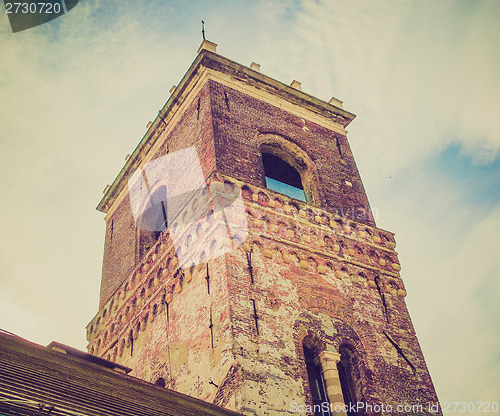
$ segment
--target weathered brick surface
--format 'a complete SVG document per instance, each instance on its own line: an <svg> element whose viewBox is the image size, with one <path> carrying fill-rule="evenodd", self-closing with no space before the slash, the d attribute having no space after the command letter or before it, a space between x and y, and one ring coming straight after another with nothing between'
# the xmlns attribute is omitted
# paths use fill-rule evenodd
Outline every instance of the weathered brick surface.
<svg viewBox="0 0 500 416"><path fill-rule="evenodd" d="M217 170L222 173L255 185L266 186L262 161L261 147L266 135L279 135L287 142L298 146L311 160L314 165L313 205L337 212L340 216L352 218L370 225L374 225L369 206L359 174L346 137L302 118L211 80L210 84L213 110L215 147L217 159ZM275 146L278 156L284 151ZM347 186L346 181L350 182L353 186Z"/></svg>
<svg viewBox="0 0 500 416"><path fill-rule="evenodd" d="M135 225L129 198L125 196L111 215L107 219L100 301L100 307L102 307L119 285L137 265L140 261L144 250L141 246L140 232ZM152 159L189 147L194 146L198 153L204 174L208 177L215 168L215 157L213 141L212 117L211 112L209 91L208 84L196 97L168 136L168 140L162 139L163 144L154 154Z"/></svg>
<svg viewBox="0 0 500 416"><path fill-rule="evenodd" d="M236 328L235 339L239 345L248 347L241 350L242 368L251 374L257 390L265 383L267 399L249 392L243 399L244 406L261 414L264 408L277 410L289 407L289 402L306 400L307 386L303 361L302 342L305 336L311 335L334 349L345 343L353 346L359 355L363 401L388 405L426 403L437 400L402 296L397 294L397 290L403 290L403 284L398 274L388 265L381 267L376 260L383 256L391 258L391 264L397 261L396 253L381 243L376 245L366 232L392 240L391 234L357 224L357 231L321 226L300 218L298 214L284 217L279 207L272 211L253 204L249 210L255 222L265 216L264 226L254 227L251 239L254 285L249 282L247 260L243 252L235 252L229 261L231 272ZM311 238L308 244L300 243L299 232L292 238L269 231L273 225L283 220L298 229L309 228ZM319 245L328 236L333 243L345 244L344 254ZM257 304L259 331L257 336L248 298L253 298ZM386 337L384 331L398 344L415 370L411 367ZM376 278L382 293L368 283ZM273 258L263 255L266 249L271 250ZM335 272L346 269L340 280ZM307 261L308 268L299 267L303 260ZM356 247L356 254L347 254L352 247Z"/></svg>
<svg viewBox="0 0 500 416"><path fill-rule="evenodd" d="M427 414L425 406L437 398L404 301L405 291L392 233L376 228L370 213L360 218L340 209L370 210L350 149L344 136L209 79L169 133L159 137L159 145L153 157L192 146L196 146L206 177L240 186L245 202L249 234L244 243L230 253L209 262L185 270L180 270L168 230L156 242L148 240L135 229L126 197L108 218L101 295L101 308L87 328L90 352L133 368L132 375L153 382L164 378L167 387L251 415L289 415L291 403L312 404L303 351L305 343L316 351L338 351L348 347L354 356L356 399L374 405L423 404L425 410L414 414ZM299 202L265 188L261 154L262 146L286 157L306 158L314 165L309 192L310 203ZM196 231L193 240L211 242L211 229Z"/></svg>

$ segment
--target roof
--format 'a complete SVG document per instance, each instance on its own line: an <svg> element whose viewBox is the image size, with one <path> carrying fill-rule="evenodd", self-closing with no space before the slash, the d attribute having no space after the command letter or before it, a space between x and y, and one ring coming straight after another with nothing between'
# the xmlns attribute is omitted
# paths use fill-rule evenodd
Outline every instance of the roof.
<svg viewBox="0 0 500 416"><path fill-rule="evenodd" d="M236 416L240 414L222 408L212 404L144 381L124 374L129 369L64 345L53 342L46 347L32 343L22 338L0 330L0 415L43 415L60 416L64 415L121 416Z"/></svg>

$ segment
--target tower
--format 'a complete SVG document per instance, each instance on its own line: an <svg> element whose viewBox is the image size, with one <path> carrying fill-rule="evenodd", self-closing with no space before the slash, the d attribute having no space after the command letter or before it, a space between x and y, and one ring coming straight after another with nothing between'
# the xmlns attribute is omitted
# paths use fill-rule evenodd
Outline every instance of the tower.
<svg viewBox="0 0 500 416"><path fill-rule="evenodd" d="M393 413L432 414L428 404L437 404L437 398L404 301L405 294L393 233L377 228L344 130L355 116L342 108L342 102L333 98L328 103L304 93L296 80L289 86L263 75L255 62L249 68L216 54L216 45L204 39L195 60L162 109L112 185L106 189L98 209L106 214L106 234L99 311L86 328L90 353L132 368L131 375L249 415L314 414L375 414L392 409Z"/></svg>

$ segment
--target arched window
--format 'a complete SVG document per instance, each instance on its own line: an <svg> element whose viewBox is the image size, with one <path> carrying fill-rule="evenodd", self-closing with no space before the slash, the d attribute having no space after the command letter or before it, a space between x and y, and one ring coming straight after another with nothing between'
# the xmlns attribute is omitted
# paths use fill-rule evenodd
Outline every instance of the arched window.
<svg viewBox="0 0 500 416"><path fill-rule="evenodd" d="M341 347L339 351L341 355L340 360L337 365L342 392L347 409L347 415L352 416L359 415L359 413L349 411L349 404L352 403L356 404L360 398L359 398L356 390L359 388L358 377L356 377L355 372L357 365L356 359L352 351L347 347Z"/></svg>
<svg viewBox="0 0 500 416"><path fill-rule="evenodd" d="M264 168L266 184L267 188L286 195L292 198L300 200L305 202L306 200L301 177L298 171L279 157L269 153L263 153L262 157Z"/></svg>
<svg viewBox="0 0 500 416"><path fill-rule="evenodd" d="M167 200L167 190L164 184L153 191L148 200L146 207L137 222L137 224L139 231L139 260L143 257L156 242L163 232L167 229L168 223Z"/></svg>
<svg viewBox="0 0 500 416"><path fill-rule="evenodd" d="M322 374L321 368L319 364L315 362L316 355L313 350L305 345L303 345L304 355L305 361L312 398L314 415L317 416L330 416L331 414L329 410L327 410L329 406L324 406L323 403L329 403L328 396L327 398L325 383Z"/></svg>
<svg viewBox="0 0 500 416"><path fill-rule="evenodd" d="M165 184L155 189L151 194L148 200L146 207L143 211L138 224L139 228L157 233L160 233L166 229L167 225L167 190Z"/></svg>

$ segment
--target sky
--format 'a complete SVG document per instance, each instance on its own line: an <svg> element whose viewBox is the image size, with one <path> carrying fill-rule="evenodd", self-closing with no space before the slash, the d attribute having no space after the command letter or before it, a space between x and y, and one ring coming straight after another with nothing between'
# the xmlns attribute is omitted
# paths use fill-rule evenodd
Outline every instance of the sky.
<svg viewBox="0 0 500 416"><path fill-rule="evenodd" d="M303 91L327 101L333 96L344 102L344 108L357 116L348 128L348 136L378 227L394 232L408 296L406 301L440 401L500 402L500 384L500 131L498 117L500 110L500 1L359 0L277 1L140 1L82 0L71 12L46 24L13 34L5 14L0 19L0 245L0 327L44 346L54 340L85 350L85 326L97 312L105 228L104 215L95 209L106 183L110 185L144 134L147 126L167 100L171 86L178 83L196 56L201 39L201 19L206 22L206 37L217 44L220 54L245 65L258 62L263 73L285 83L300 80Z"/></svg>

